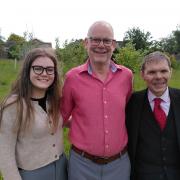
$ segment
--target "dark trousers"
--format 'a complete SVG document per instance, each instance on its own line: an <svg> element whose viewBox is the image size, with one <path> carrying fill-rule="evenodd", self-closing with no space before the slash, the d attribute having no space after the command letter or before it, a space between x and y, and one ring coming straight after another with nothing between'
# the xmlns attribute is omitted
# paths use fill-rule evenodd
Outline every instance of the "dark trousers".
<svg viewBox="0 0 180 180"><path fill-rule="evenodd" d="M133 180L180 180L180 170L171 170L173 169L165 171L164 171L160 173L135 173L135 175L130 179Z"/></svg>

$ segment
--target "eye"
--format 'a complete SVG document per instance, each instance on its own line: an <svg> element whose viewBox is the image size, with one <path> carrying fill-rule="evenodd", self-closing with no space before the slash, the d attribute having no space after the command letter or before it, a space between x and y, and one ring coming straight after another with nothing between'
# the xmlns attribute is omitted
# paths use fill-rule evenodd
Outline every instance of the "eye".
<svg viewBox="0 0 180 180"><path fill-rule="evenodd" d="M55 67L47 67L46 69L48 74L53 74L55 69L53 68Z"/></svg>
<svg viewBox="0 0 180 180"><path fill-rule="evenodd" d="M97 38L93 38L92 40L97 43L98 43L102 40L101 39Z"/></svg>
<svg viewBox="0 0 180 180"><path fill-rule="evenodd" d="M155 71L149 71L150 72L146 73L152 75L155 74Z"/></svg>
<svg viewBox="0 0 180 180"><path fill-rule="evenodd" d="M106 44L111 44L112 42L112 40L110 39L103 39L103 42Z"/></svg>
<svg viewBox="0 0 180 180"><path fill-rule="evenodd" d="M163 74L168 72L170 71L163 69L165 70L161 70L161 74L162 72Z"/></svg>
<svg viewBox="0 0 180 180"><path fill-rule="evenodd" d="M37 71L42 71L43 68L40 66L34 66L34 70Z"/></svg>

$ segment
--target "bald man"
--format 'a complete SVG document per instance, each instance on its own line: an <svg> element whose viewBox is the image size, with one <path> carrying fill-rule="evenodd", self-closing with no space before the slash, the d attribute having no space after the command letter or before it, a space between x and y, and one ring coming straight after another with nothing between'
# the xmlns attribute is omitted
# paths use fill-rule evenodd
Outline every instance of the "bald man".
<svg viewBox="0 0 180 180"><path fill-rule="evenodd" d="M71 115L72 118L69 135L72 146L70 154L69 167L69 180L129 180L130 172L130 164L127 152L127 133L125 125L125 107L132 91L132 72L125 67L114 63L111 58L116 47L116 43L112 26L108 23L104 21L99 21L92 24L84 41L84 44L88 54L88 58L85 64L70 70L66 75L61 106L61 110L64 121L65 124Z"/></svg>

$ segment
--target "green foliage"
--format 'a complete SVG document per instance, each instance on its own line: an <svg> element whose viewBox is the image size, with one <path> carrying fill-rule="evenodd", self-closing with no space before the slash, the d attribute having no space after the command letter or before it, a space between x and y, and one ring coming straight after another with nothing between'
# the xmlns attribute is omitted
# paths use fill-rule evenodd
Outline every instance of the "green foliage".
<svg viewBox="0 0 180 180"><path fill-rule="evenodd" d="M138 27L132 27L134 28L127 30L129 31L126 31L124 39L123 38L124 44L131 42L133 43L131 44L134 44L135 49L138 50L145 50L149 49L149 48L152 43L151 39L152 37L151 38L151 33L149 32L145 32L139 29L141 28Z"/></svg>
<svg viewBox="0 0 180 180"><path fill-rule="evenodd" d="M144 53L140 51L136 51L134 45L131 43L127 43L124 48L119 49L119 54L118 52L115 56L115 58L118 64L121 64L127 67L133 71L134 72L138 72L140 68L140 64L144 55Z"/></svg>
<svg viewBox="0 0 180 180"><path fill-rule="evenodd" d="M175 54L180 53L180 26L178 26L177 29L170 34L169 37L165 38L164 38L160 41L162 48L162 50L171 54Z"/></svg>
<svg viewBox="0 0 180 180"><path fill-rule="evenodd" d="M12 82L14 81L17 76L17 75L19 68L21 62L17 62L17 64L15 64L15 61L11 60L0 60L0 70L1 68L0 75L0 99L8 93L10 89L11 85Z"/></svg>
<svg viewBox="0 0 180 180"><path fill-rule="evenodd" d="M0 180L4 180L4 179L1 172L0 173Z"/></svg>
<svg viewBox="0 0 180 180"><path fill-rule="evenodd" d="M171 54L175 53L176 50L175 47L176 46L175 39L172 34L171 36L170 34L170 36L166 38L162 38L160 42L161 43L161 47L164 52L167 52Z"/></svg>
<svg viewBox="0 0 180 180"><path fill-rule="evenodd" d="M34 36L32 32L25 31L23 34L23 37L25 40L22 44L21 48L19 52L19 59L24 59L27 53L34 48L35 48L38 46L34 44L32 40L33 40Z"/></svg>
<svg viewBox="0 0 180 180"><path fill-rule="evenodd" d="M4 43L5 38L1 35L1 28L0 30L0 58L2 56L5 42Z"/></svg>
<svg viewBox="0 0 180 180"><path fill-rule="evenodd" d="M0 58L2 56L4 47L4 43L3 40L0 39Z"/></svg>
<svg viewBox="0 0 180 180"><path fill-rule="evenodd" d="M83 45L83 41L81 40L71 40L71 41L69 44L66 40L63 46L63 48L58 48L57 51L57 55L60 60L62 63L64 68L64 72L66 72L73 67L77 66L83 63L84 63L85 60L87 56L85 49Z"/></svg>
<svg viewBox="0 0 180 180"><path fill-rule="evenodd" d="M10 35L6 43L9 48L9 50L8 55L10 59L20 59L20 56L21 48L25 42L25 38L20 36L13 33L13 34Z"/></svg>
<svg viewBox="0 0 180 180"><path fill-rule="evenodd" d="M171 62L171 66L173 69L177 69L178 67L178 63L174 55L170 55L169 53L165 53L169 56Z"/></svg>
<svg viewBox="0 0 180 180"><path fill-rule="evenodd" d="M173 33L175 40L175 47L176 53L180 53L180 24L178 28L177 26L177 30L173 31Z"/></svg>

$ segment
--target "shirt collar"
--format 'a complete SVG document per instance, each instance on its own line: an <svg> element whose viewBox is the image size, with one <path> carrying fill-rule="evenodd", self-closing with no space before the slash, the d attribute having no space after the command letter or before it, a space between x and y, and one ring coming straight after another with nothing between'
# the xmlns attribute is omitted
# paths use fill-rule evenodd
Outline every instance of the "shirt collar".
<svg viewBox="0 0 180 180"><path fill-rule="evenodd" d="M157 97L160 98L165 102L169 102L170 100L169 93L169 89L167 86L166 91L161 95L163 96ZM149 102L151 102L156 98L157 98L152 92L148 89L148 96Z"/></svg>
<svg viewBox="0 0 180 180"><path fill-rule="evenodd" d="M86 71L88 72L88 74L92 75L92 68L90 62L90 60L88 59L85 64L81 65L80 68L80 73ZM121 70L122 69L119 65L115 64L111 59L110 65L110 69L114 74L117 70Z"/></svg>

